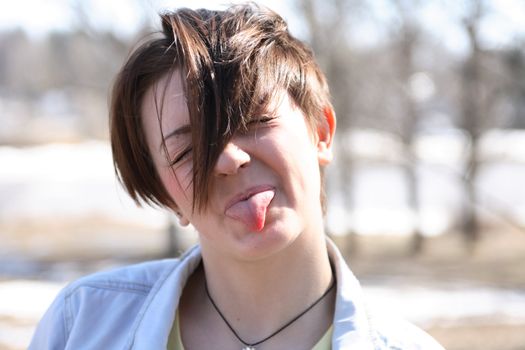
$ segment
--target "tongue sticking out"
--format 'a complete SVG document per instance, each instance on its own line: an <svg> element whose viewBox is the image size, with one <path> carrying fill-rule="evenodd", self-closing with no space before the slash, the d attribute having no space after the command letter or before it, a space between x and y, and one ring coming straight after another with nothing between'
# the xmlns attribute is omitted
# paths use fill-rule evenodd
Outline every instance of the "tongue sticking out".
<svg viewBox="0 0 525 350"><path fill-rule="evenodd" d="M246 225L251 230L259 232L264 228L267 208L269 205L275 194L273 190L269 190L267 191L259 192L244 200L237 202L226 210L225 215L233 219L240 221Z"/></svg>

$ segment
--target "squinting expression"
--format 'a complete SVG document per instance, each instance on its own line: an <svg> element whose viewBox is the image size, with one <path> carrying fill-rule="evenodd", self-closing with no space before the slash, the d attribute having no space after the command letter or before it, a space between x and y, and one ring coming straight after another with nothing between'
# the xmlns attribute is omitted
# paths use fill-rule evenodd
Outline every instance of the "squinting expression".
<svg viewBox="0 0 525 350"><path fill-rule="evenodd" d="M189 125L189 115L179 73L171 75L167 76L147 92L142 103L142 121L151 154L162 182L182 215L181 223L191 223L197 229L203 249L208 242L217 250L253 255L255 249L267 251L270 247L292 241L305 231L322 226L322 211L320 201L321 182L320 177L320 166L330 162L334 120L323 123L314 130L309 127L301 110L294 105L286 93L273 106L274 113L254 117L247 131L233 136L220 155L214 168L208 203L203 211L193 210L191 131ZM157 110L162 113L162 136L158 120ZM165 92L162 108L157 109L155 100L160 101ZM162 145L163 136L166 142L167 156Z"/></svg>

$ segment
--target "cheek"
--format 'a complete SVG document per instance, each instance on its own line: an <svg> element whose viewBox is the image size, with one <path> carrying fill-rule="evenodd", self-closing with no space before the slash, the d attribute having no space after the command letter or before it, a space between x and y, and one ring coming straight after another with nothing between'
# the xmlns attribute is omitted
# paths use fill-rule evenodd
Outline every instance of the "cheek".
<svg viewBox="0 0 525 350"><path fill-rule="evenodd" d="M166 190L177 205L182 208L186 206L191 206L191 200L193 193L191 167L183 165L175 168L165 167L159 171L162 182Z"/></svg>
<svg viewBox="0 0 525 350"><path fill-rule="evenodd" d="M299 191L306 191L313 190L312 185L312 181L318 181L319 177L319 164L317 154L317 149L310 134L305 130L301 130L299 126L289 132L280 134L275 140L273 147L272 158L281 160L279 165L283 174L287 174L293 183L293 187L297 187Z"/></svg>

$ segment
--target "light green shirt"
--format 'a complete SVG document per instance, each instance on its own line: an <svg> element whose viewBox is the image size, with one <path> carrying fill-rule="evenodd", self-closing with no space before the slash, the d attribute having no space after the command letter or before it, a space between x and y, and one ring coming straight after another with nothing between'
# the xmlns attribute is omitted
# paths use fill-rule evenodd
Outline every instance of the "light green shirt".
<svg viewBox="0 0 525 350"><path fill-rule="evenodd" d="M167 350L184 350L184 347L182 343L180 331L179 316L177 311L175 321L169 336L168 345ZM331 341L333 330L332 324L329 328L321 338L311 350L331 350Z"/></svg>

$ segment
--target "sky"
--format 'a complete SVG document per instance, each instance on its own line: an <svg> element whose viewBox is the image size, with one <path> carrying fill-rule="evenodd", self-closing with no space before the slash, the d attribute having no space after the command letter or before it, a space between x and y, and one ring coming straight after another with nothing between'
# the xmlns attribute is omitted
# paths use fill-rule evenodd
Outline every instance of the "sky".
<svg viewBox="0 0 525 350"><path fill-rule="evenodd" d="M76 27L74 6L80 6L84 8L91 26L105 30L110 30L123 37L133 37L139 27L145 20L155 24L156 13L165 8L187 7L194 8L202 7L219 9L228 3L238 3L243 1L191 0L60 0L26 0L22 1L0 0L0 30L22 28L32 37L40 38L52 30L66 31ZM466 1L442 0L433 1L420 1L421 7L417 14L418 21L426 27L427 31L439 38L451 51L460 53L467 50L467 39L458 24L461 18L461 13L465 8ZM499 47L513 44L518 37L525 38L525 0L488 0L490 11L482 23L481 30L482 41L486 47ZM376 0L367 2L374 12L373 18L365 16L351 27L349 37L358 45L372 45L387 36L385 22L395 18L389 0ZM301 27L301 20L297 15L290 1L268 0L261 0L257 2L275 10L288 20L291 32L300 37L304 37L304 31Z"/></svg>
<svg viewBox="0 0 525 350"><path fill-rule="evenodd" d="M34 37L39 37L52 30L67 30L74 26L74 7L78 4L85 7L89 12L94 25L101 28L113 30L122 35L133 35L144 18L141 12L146 11L150 12L153 18L160 9L184 7L195 8L214 8L219 9L229 3L238 3L243 1L239 1L187 0L93 0L86 1L78 0L26 0L22 1L0 0L0 29L22 28ZM286 6L286 2L277 0L263 0L258 2L267 6L282 14L290 12Z"/></svg>

